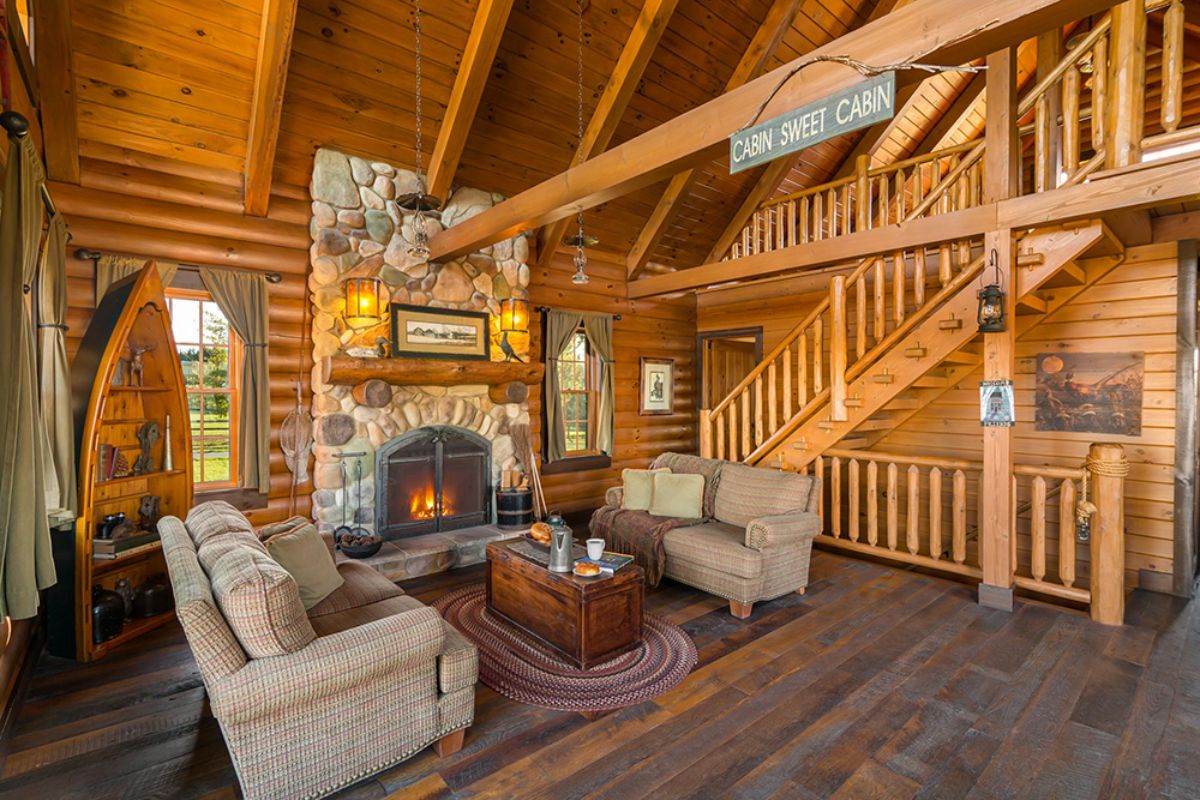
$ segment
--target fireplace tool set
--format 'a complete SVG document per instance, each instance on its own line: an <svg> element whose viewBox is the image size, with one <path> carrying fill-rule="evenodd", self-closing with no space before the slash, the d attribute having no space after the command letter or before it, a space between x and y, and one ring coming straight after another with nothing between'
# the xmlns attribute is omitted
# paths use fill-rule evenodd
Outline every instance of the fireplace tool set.
<svg viewBox="0 0 1200 800"><path fill-rule="evenodd" d="M342 452L335 455L340 461L340 471L342 487L342 524L335 529L333 533L336 546L349 558L365 558L373 555L379 551L382 545L382 538L363 527L357 521L356 516L363 506L362 499L362 459L366 452ZM347 523L346 516L350 506L347 459L355 458L355 482L357 498L355 509L351 517L352 525Z"/></svg>

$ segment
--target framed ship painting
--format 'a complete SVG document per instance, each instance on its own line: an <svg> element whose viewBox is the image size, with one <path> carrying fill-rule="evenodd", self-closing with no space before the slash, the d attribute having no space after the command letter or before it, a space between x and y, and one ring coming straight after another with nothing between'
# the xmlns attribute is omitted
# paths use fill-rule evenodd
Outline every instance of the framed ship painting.
<svg viewBox="0 0 1200 800"><path fill-rule="evenodd" d="M1035 430L1141 436L1144 375L1144 352L1123 353L1041 353L1037 357L1035 408Z"/></svg>
<svg viewBox="0 0 1200 800"><path fill-rule="evenodd" d="M489 316L487 312L467 311L394 303L390 307L391 315L392 355L399 357L436 358L476 360L490 360Z"/></svg>

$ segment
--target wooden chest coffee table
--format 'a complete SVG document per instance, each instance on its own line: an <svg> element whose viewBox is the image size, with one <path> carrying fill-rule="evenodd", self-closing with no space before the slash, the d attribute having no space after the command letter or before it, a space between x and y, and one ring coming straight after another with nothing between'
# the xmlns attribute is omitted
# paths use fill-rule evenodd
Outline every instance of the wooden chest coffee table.
<svg viewBox="0 0 1200 800"><path fill-rule="evenodd" d="M631 564L619 570L611 577L582 578L570 573L552 573L545 566L513 550L511 543L492 543L487 546L487 609L524 631L553 652L584 670L629 651L641 643L644 575L640 567Z"/></svg>

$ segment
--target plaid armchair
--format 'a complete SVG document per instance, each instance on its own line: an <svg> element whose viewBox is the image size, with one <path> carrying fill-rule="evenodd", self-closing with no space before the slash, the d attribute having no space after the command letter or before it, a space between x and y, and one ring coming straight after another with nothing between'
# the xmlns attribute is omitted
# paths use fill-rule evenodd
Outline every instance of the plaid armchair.
<svg viewBox="0 0 1200 800"><path fill-rule="evenodd" d="M320 798L406 759L436 741L443 755L461 745L461 731L472 723L477 665L475 648L444 622L435 610L421 604L365 565L352 562L339 565L345 584L307 613L315 639L291 654L249 659L213 598L212 581L197 557L197 543L212 535L216 517L190 517L187 526L176 517L163 518L159 526L179 618L209 694L212 711L220 725L246 799Z"/></svg>

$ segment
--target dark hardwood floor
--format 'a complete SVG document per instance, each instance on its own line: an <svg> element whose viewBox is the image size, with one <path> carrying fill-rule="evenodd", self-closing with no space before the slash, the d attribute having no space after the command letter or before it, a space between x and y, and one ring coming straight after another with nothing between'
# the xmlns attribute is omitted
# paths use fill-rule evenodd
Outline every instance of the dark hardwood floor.
<svg viewBox="0 0 1200 800"><path fill-rule="evenodd" d="M754 798L878 797L979 798L1200 798L1200 604L1138 591L1131 596L1127 627L1105 628L1074 612L1023 601L1012 615L978 607L971 589L940 579L818 552L808 593L758 605L748 621L732 619L722 601L670 582L647 598L649 608L683 626L696 641L701 663L685 682L656 701L593 718L517 704L479 687L476 718L460 754L441 760L430 750L337 796L341 798ZM0 798L238 798L230 762L181 631L173 625L93 666L43 658L8 745L0 781ZM404 588L427 602L449 589L481 579L480 567L411 582Z"/></svg>

